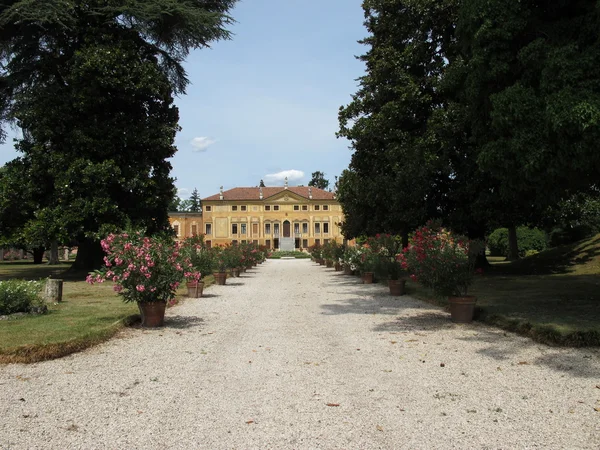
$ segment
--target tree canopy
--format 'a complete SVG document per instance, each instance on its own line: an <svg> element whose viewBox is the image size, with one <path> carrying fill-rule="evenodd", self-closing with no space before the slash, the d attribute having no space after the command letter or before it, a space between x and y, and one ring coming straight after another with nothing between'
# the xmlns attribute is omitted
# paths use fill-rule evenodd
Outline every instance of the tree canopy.
<svg viewBox="0 0 600 450"><path fill-rule="evenodd" d="M326 179L324 173L320 171L317 171L312 173L311 179L308 184L308 186L315 187L325 190L329 187L329 180Z"/></svg>
<svg viewBox="0 0 600 450"><path fill-rule="evenodd" d="M382 231L405 233L429 219L439 217L451 227L474 237L483 237L490 227L540 223L550 206L595 186L600 168L600 155L594 148L600 129L600 74L592 68L600 58L599 9L596 1L554 2L495 0L364 0L363 6L368 37L361 42L369 48L360 58L367 66L351 103L340 109L340 136L350 139L353 155L349 169L342 175L338 195L345 212L348 237Z"/></svg>
<svg viewBox="0 0 600 450"><path fill-rule="evenodd" d="M108 230L131 224L154 232L168 227L167 210L175 192L168 159L175 154L174 138L178 128L178 111L173 102L174 95L183 94L189 81L181 63L192 49L207 47L213 41L231 37L226 27L234 21L228 14L236 0L202 1L171 0L83 1L50 0L45 2L6 1L0 9L0 93L3 121L16 123L24 132L24 137L17 142L18 158L6 167L12 173L18 172L30 186L29 210L12 224L24 229L32 228L43 229L51 240L64 235L80 242L77 265L88 268L98 264L100 252L97 243L99 236ZM11 183L0 183L3 189Z"/></svg>

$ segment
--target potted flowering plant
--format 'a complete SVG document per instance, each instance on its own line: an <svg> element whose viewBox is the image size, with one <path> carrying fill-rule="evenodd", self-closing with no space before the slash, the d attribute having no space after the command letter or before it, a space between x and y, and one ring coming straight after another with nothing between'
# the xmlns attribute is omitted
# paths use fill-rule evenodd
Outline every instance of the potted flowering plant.
<svg viewBox="0 0 600 450"><path fill-rule="evenodd" d="M451 317L454 322L463 323L472 321L476 301L476 297L468 295L468 289L472 282L474 274L474 255L478 252L479 243L454 234L448 230L429 221L426 226L419 228L409 240L409 245L404 251L400 261L404 261L412 274L412 279L431 289L438 296L448 297L450 308Z"/></svg>
<svg viewBox="0 0 600 450"><path fill-rule="evenodd" d="M92 283L114 282L114 290L121 296L125 302L136 302L139 308L142 320L142 327L161 327L164 323L164 315L167 302L174 300L178 287L183 280L200 280L200 273L194 270L190 259L181 252L180 245L170 237L161 235L150 237L144 236L140 231L131 233L111 234L101 241L102 248L106 254L104 258L105 266L101 269L90 273L85 281Z"/></svg>
<svg viewBox="0 0 600 450"><path fill-rule="evenodd" d="M345 251L344 246L340 244L335 241L331 241L333 242L332 247L332 252L334 264L335 271L341 271L343 267L342 264L342 257Z"/></svg>
<svg viewBox="0 0 600 450"><path fill-rule="evenodd" d="M369 284L373 283L374 279L374 270L376 261L374 252L368 242L367 242L357 248L357 257L355 263L362 276L362 280L364 284Z"/></svg>
<svg viewBox="0 0 600 450"><path fill-rule="evenodd" d="M354 272L358 267L356 263L358 256L357 247L353 246L347 246L344 250L341 259L343 267L344 273L346 275L353 275Z"/></svg>
<svg viewBox="0 0 600 450"><path fill-rule="evenodd" d="M370 238L368 241L374 252L375 260L375 273L378 278L387 280L389 289L391 295L396 296L403 295L405 290L406 276L405 271L401 263L396 256L401 250L402 244L402 240L401 236L386 234L377 234L374 238Z"/></svg>
<svg viewBox="0 0 600 450"><path fill-rule="evenodd" d="M213 252L206 246L203 234L185 238L181 244L181 253L185 255L191 262L194 270L202 275L199 280L191 280L186 283L188 291L188 297L197 298L202 297L203 289L205 284L203 279L206 275L211 273L213 262Z"/></svg>
<svg viewBox="0 0 600 450"><path fill-rule="evenodd" d="M321 265L325 264L324 263L322 259L322 248L320 244L316 243L309 247L309 252L311 255L314 261Z"/></svg>
<svg viewBox="0 0 600 450"><path fill-rule="evenodd" d="M228 246L219 246L217 245L211 249L213 254L213 262L212 269L216 284L219 285L225 285L227 277L227 270L229 266L228 255L227 250Z"/></svg>

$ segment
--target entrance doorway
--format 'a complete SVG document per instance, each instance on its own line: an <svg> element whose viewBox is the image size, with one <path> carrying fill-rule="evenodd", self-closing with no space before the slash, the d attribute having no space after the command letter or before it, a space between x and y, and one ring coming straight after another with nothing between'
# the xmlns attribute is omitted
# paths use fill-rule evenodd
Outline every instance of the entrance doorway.
<svg viewBox="0 0 600 450"><path fill-rule="evenodd" d="M283 222L283 237L287 238L291 237L291 231L290 222L286 220L286 221Z"/></svg>

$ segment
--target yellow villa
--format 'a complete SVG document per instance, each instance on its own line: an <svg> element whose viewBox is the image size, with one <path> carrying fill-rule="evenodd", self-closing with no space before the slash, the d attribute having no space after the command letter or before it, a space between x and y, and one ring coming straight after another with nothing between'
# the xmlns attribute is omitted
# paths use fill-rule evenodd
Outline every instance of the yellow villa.
<svg viewBox="0 0 600 450"><path fill-rule="evenodd" d="M342 243L344 239L338 224L344 220L341 205L337 202L333 193L313 187L290 187L287 183L282 187L239 187L224 191L222 187L219 193L202 199L202 213L170 213L170 221L178 237L181 238L202 232L209 245L250 242L258 243L272 249L287 250L304 249L316 243L324 244L332 240Z"/></svg>

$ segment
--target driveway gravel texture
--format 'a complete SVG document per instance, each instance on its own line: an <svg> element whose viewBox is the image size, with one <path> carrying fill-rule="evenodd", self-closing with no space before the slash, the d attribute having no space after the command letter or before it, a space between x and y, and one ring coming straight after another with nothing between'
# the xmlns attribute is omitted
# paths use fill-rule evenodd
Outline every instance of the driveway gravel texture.
<svg viewBox="0 0 600 450"><path fill-rule="evenodd" d="M270 260L222 286L211 286L202 299L190 299L167 311L166 327L157 330L127 329L106 344L57 360L27 365L0 365L0 449L42 448L119 449L205 448L210 449L590 449L600 449L600 349L553 348L479 323L456 325L442 309L407 296L390 297L386 285L360 285L360 280L320 266L308 260Z"/></svg>

